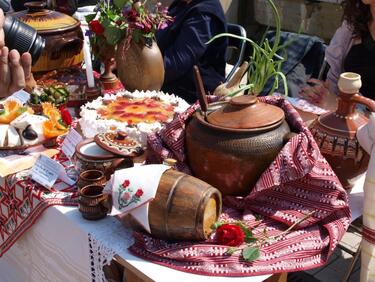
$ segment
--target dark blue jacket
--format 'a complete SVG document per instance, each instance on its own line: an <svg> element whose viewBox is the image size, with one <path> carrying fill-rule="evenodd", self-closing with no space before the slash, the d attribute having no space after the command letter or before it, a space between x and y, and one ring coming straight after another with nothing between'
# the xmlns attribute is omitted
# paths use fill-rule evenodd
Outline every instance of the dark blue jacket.
<svg viewBox="0 0 375 282"><path fill-rule="evenodd" d="M165 69L165 79L162 90L169 93L173 93L183 98L191 104L197 100L193 70L193 65L198 65L201 73L206 91L212 92L224 79L225 73L225 55L227 44L227 38L219 39L208 45L205 43L215 35L221 33L226 32L226 23L224 13L219 0L194 0L188 4L181 0L176 0L169 6L169 14L174 17L174 22L167 28L158 32L157 37L158 44L163 54Z"/></svg>

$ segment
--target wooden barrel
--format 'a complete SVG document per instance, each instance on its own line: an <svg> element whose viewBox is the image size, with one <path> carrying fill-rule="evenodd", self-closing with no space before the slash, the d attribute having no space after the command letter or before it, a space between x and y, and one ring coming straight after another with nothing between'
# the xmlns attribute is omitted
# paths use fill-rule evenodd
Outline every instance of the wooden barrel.
<svg viewBox="0 0 375 282"><path fill-rule="evenodd" d="M159 238L174 240L200 240L207 239L211 232L211 225L217 221L221 211L222 203L220 191L205 182L194 177L177 171L172 169L163 172L158 188L155 199L150 203L148 216L152 235Z"/></svg>

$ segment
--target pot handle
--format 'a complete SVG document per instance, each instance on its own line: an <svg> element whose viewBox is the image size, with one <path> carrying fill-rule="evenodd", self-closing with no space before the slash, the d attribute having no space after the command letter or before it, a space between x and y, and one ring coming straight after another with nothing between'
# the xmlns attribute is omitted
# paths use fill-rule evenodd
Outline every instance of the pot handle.
<svg viewBox="0 0 375 282"><path fill-rule="evenodd" d="M51 60L55 60L59 58L62 51L62 50L67 49L75 55L79 54L82 48L83 44L83 40L77 37L75 38L66 38L62 37L58 39L54 45L55 46L51 51L49 57Z"/></svg>
<svg viewBox="0 0 375 282"><path fill-rule="evenodd" d="M133 159L129 157L125 157L123 158L119 158L112 161L111 166L107 169L106 173L107 179L109 179L111 175L115 172L115 170L122 168L126 168L133 167L134 165Z"/></svg>
<svg viewBox="0 0 375 282"><path fill-rule="evenodd" d="M99 203L99 205L102 211L106 213L107 213L111 212L112 208L112 195L110 194L106 194L106 197L103 197Z"/></svg>
<svg viewBox="0 0 375 282"><path fill-rule="evenodd" d="M27 9L27 13L30 14L37 12L42 12L46 7L46 3L41 1L30 1L32 2L28 2L24 3L24 7L28 8Z"/></svg>
<svg viewBox="0 0 375 282"><path fill-rule="evenodd" d="M356 94L352 97L352 99L353 101L360 104L364 105L369 108L369 109L371 112L375 112L375 101L366 97Z"/></svg>

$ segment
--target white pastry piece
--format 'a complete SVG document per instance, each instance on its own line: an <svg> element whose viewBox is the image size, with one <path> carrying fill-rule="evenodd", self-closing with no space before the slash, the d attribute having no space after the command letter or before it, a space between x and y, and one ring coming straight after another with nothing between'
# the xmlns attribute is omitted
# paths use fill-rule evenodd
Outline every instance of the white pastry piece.
<svg viewBox="0 0 375 282"><path fill-rule="evenodd" d="M20 130L24 130L28 125L32 125L35 131L36 130L37 132L37 129L42 128L42 125L44 121L48 120L48 118L44 116L31 114L27 112L25 112L10 123L10 125Z"/></svg>
<svg viewBox="0 0 375 282"><path fill-rule="evenodd" d="M11 126L10 125L7 131L7 139L8 143L7 146L12 147L21 145L21 139L19 134L18 133L17 129Z"/></svg>
<svg viewBox="0 0 375 282"><path fill-rule="evenodd" d="M7 142L7 133L9 126L8 124L0 124L0 147L6 146Z"/></svg>

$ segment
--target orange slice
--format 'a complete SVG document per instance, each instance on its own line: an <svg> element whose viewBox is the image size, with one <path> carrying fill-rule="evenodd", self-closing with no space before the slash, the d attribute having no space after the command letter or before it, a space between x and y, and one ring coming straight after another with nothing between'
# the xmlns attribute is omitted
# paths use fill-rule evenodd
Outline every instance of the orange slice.
<svg viewBox="0 0 375 282"><path fill-rule="evenodd" d="M67 132L67 129L61 130L55 127L56 124L55 124L50 120L43 122L43 133L46 138L53 138L61 135Z"/></svg>
<svg viewBox="0 0 375 282"><path fill-rule="evenodd" d="M9 100L4 103L4 110L3 114L0 115L0 123L7 124L8 124L25 111L22 111L22 106L17 102L13 100Z"/></svg>

